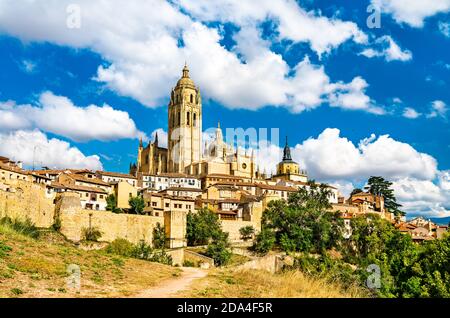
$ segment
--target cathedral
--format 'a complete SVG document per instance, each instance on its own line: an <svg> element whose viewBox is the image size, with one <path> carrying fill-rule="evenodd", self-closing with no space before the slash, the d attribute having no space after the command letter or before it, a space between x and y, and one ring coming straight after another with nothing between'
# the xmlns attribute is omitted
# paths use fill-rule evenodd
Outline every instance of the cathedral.
<svg viewBox="0 0 450 318"><path fill-rule="evenodd" d="M200 90L190 77L188 66L184 65L181 77L171 92L168 108L168 149L158 146L158 134L153 141L148 143L145 147L141 139L139 144L137 162L130 166L130 173L134 175L157 175L165 173L174 173L191 175L200 177L205 175L216 174L229 175L254 179L257 175L254 154L243 154L231 145L226 144L223 139L222 131L219 124L215 133L215 139L211 144L202 146L202 102Z"/></svg>

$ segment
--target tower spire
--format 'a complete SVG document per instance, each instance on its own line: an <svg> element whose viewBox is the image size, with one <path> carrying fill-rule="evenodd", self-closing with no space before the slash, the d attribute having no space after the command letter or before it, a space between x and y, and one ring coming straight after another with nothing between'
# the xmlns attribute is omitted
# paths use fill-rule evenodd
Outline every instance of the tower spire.
<svg viewBox="0 0 450 318"><path fill-rule="evenodd" d="M292 159L290 149L288 143L288 138L286 135L286 142L283 152L283 161L292 161Z"/></svg>
<svg viewBox="0 0 450 318"><path fill-rule="evenodd" d="M185 78L189 78L189 69L187 65L187 64L186 60L185 63L182 73L183 73L182 77Z"/></svg>

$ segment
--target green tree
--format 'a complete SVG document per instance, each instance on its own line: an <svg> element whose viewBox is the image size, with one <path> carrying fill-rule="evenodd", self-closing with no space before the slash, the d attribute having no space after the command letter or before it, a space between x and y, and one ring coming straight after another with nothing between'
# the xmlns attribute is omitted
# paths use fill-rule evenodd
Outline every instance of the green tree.
<svg viewBox="0 0 450 318"><path fill-rule="evenodd" d="M207 245L211 240L219 238L222 234L221 225L217 214L207 209L200 209L197 213L193 213L189 212L187 216L187 227L186 234L187 242L189 246L203 245Z"/></svg>
<svg viewBox="0 0 450 318"><path fill-rule="evenodd" d="M208 246L206 251L206 255L214 259L215 266L221 266L225 265L230 261L232 254L229 249L228 233L223 233L218 237L214 238L212 242Z"/></svg>
<svg viewBox="0 0 450 318"><path fill-rule="evenodd" d="M301 188L297 192L290 195L287 201L280 200L270 202L267 209L263 212L262 225L263 231L257 237L255 248L264 251L271 245L271 232L275 237L275 244L285 251L290 252L299 251L320 253L338 245L342 237L343 225L343 221L337 213L330 212L331 206L329 202L330 190L324 185L317 185L311 182L308 188Z"/></svg>
<svg viewBox="0 0 450 318"><path fill-rule="evenodd" d="M115 213L121 213L121 209L117 208L117 200L115 195L113 194L111 194L107 196L106 201L107 205L106 206L106 210Z"/></svg>
<svg viewBox="0 0 450 318"><path fill-rule="evenodd" d="M143 214L143 212L145 205L144 198L143 200L142 196L137 196L135 197L131 197L129 200L129 204L131 208L131 211L136 214Z"/></svg>
<svg viewBox="0 0 450 318"><path fill-rule="evenodd" d="M255 232L255 230L253 226L249 225L250 226L247 226L240 228L239 233L240 231L241 238L245 241L246 241L252 238Z"/></svg>
<svg viewBox="0 0 450 318"><path fill-rule="evenodd" d="M265 254L267 253L274 247L276 240L274 232L270 229L266 228L263 228L261 232L257 235L253 246L253 250L260 254Z"/></svg>
<svg viewBox="0 0 450 318"><path fill-rule="evenodd" d="M156 226L153 230L153 247L157 249L164 249L166 240L165 228L158 222Z"/></svg>
<svg viewBox="0 0 450 318"><path fill-rule="evenodd" d="M386 180L382 177L375 176L371 176L368 180L367 191L374 195L381 196L384 198L384 204L386 208L397 216L402 216L406 214L399 209L402 205L396 202L396 198L394 194L394 190L390 188L392 187L392 182Z"/></svg>

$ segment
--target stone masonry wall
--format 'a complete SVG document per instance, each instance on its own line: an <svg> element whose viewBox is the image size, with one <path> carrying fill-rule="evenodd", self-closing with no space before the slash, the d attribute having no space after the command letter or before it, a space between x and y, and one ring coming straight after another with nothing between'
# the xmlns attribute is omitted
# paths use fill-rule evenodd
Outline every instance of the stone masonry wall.
<svg viewBox="0 0 450 318"><path fill-rule="evenodd" d="M47 198L45 194L45 187L41 185L25 181L18 180L12 185L6 185L0 188L0 218L7 216L14 219L14 218L23 219L28 218L38 227L42 227L46 228L51 227L54 222L54 206L52 198ZM9 191L1 190L9 187Z"/></svg>

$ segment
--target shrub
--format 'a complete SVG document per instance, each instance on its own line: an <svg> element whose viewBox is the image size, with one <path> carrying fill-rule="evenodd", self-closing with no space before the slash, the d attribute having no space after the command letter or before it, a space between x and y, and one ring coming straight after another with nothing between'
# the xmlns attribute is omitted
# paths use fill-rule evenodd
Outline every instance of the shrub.
<svg viewBox="0 0 450 318"><path fill-rule="evenodd" d="M250 226L247 226L240 228L239 232L241 236L241 238L245 241L246 241L252 238L255 232L255 230L253 226L249 225Z"/></svg>
<svg viewBox="0 0 450 318"><path fill-rule="evenodd" d="M0 224L7 227L11 229L15 232L35 239L39 237L39 231L38 229L28 217L23 221L18 219L16 219L12 220L11 218L7 217L2 217L4 218L0 219Z"/></svg>
<svg viewBox="0 0 450 318"><path fill-rule="evenodd" d="M208 245L205 255L206 255L210 257L215 260L214 261L215 265L220 266L226 265L230 260L232 255L228 248L229 247L228 238L228 233L222 233L224 234L220 237L215 239Z"/></svg>
<svg viewBox="0 0 450 318"><path fill-rule="evenodd" d="M11 291L11 293L17 296L18 295L20 295L24 293L21 289L17 288L12 288Z"/></svg>
<svg viewBox="0 0 450 318"><path fill-rule="evenodd" d="M167 265L172 265L173 261L172 256L165 252L165 250L159 250L161 251L157 251L150 255L149 259L148 259L149 261L161 263Z"/></svg>
<svg viewBox="0 0 450 318"><path fill-rule="evenodd" d="M263 229L256 237L256 238L255 242L253 246L253 250L260 254L265 254L267 253L274 247L276 239L275 240L275 235L272 230L267 229Z"/></svg>
<svg viewBox="0 0 450 318"><path fill-rule="evenodd" d="M82 234L83 240L93 242L98 242L98 241L102 235L101 231L96 227L90 227L86 228L82 228Z"/></svg>
<svg viewBox="0 0 450 318"><path fill-rule="evenodd" d="M110 211L114 213L121 213L122 211L121 209L117 208L117 200L115 195L113 194L111 194L107 196L106 200L107 204L106 209L108 211Z"/></svg>
<svg viewBox="0 0 450 318"><path fill-rule="evenodd" d="M61 225L61 221L59 217L56 217L52 226L53 230L57 232L61 229L62 223Z"/></svg>
<svg viewBox="0 0 450 318"><path fill-rule="evenodd" d="M183 266L186 267L196 267L196 264L192 261L186 260L183 262Z"/></svg>
<svg viewBox="0 0 450 318"><path fill-rule="evenodd" d="M149 259L153 251L152 247L149 245L145 243L146 242L142 240L141 242L134 246L133 250L132 251L131 256L135 258L147 260Z"/></svg>
<svg viewBox="0 0 450 318"><path fill-rule="evenodd" d="M133 253L133 251L135 247L132 243L126 240L126 239L125 239L120 238L116 239L107 246L106 251L107 253L119 255L127 257L131 257Z"/></svg>
<svg viewBox="0 0 450 318"><path fill-rule="evenodd" d="M153 247L157 249L163 249L165 246L166 237L165 230L164 226L160 226L162 225L158 222L156 226L153 230Z"/></svg>

